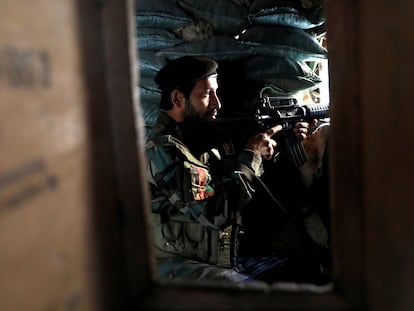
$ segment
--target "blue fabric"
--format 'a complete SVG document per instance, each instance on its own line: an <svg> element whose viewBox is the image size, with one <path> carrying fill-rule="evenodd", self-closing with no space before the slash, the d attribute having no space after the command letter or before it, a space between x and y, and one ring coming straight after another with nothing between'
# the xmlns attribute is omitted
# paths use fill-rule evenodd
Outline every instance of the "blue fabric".
<svg viewBox="0 0 414 311"><path fill-rule="evenodd" d="M266 257L238 257L234 269L236 272L244 274L250 277L246 280L251 280L262 279L262 276L268 272L273 271L276 269L281 268L286 264L288 258Z"/></svg>
<svg viewBox="0 0 414 311"><path fill-rule="evenodd" d="M213 280L220 281L227 280L235 283L239 283L250 280L249 276L240 273L232 269L221 268L216 266L187 259L187 258L176 256L178 257L174 257L163 259L158 259L157 279L164 280L168 279L170 280L175 279L198 280Z"/></svg>
<svg viewBox="0 0 414 311"><path fill-rule="evenodd" d="M226 269L195 261L180 257L174 257L158 261L158 278L163 279L170 279L181 278L199 280L203 279L210 280L224 280L226 279L237 283L263 279L268 273L271 274L276 270L282 269L288 260L284 258L280 259L275 257L239 257L236 266L232 269Z"/></svg>

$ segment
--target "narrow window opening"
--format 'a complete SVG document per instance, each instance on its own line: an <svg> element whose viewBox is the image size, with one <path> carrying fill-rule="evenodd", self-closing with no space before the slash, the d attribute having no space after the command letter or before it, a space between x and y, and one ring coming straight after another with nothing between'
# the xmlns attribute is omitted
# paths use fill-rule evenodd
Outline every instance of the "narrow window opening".
<svg viewBox="0 0 414 311"><path fill-rule="evenodd" d="M146 134L150 133L158 117L161 92L153 80L156 74L166 63L183 55L196 55L209 56L219 63L219 95L223 105L222 114L231 119L235 114L248 113L253 117L258 109L251 103L263 98L269 100L276 113L298 114L297 106L309 108L314 104L329 104L329 80L327 55L321 52L326 48L327 37L320 24L314 27L315 32L297 25L264 25L259 22L259 16L253 15L250 7L249 26L238 34L232 33L223 40L221 24L216 20L208 22L201 18L195 18L195 12L189 4L174 7L175 18L168 20L154 19L154 13L143 3L136 3L135 19L137 23L138 65L140 76L138 90ZM265 258L280 257L280 262L274 261L273 280L261 279L241 287L301 291L326 292L332 290L332 251L330 243L329 182L328 161L329 111L322 111L321 117L314 115L319 122L309 128L308 137L303 144L304 157L298 159L296 150L285 152L292 170L273 163L284 162L275 156L272 164L267 163L270 172L259 180L266 186L263 191L267 194L250 204L250 213L239 212L233 222L217 233L219 260L218 266L232 271L236 267L241 247L257 248L257 256ZM304 262L318 265L326 279L322 281L311 278L307 281L276 273L277 265L283 266L285 252L294 252ZM292 57L295 42L281 43L261 42L252 42L253 38L273 30L314 39L322 50L302 52ZM184 277L169 281L167 276L159 284L171 283L179 285L196 284L203 287L211 284L208 278L189 281ZM294 108L280 109L276 105L284 106L285 100L295 99ZM171 234L183 235L187 233L181 228L171 228ZM240 287L240 282L225 282L226 286ZM315 254L320 251L324 259L316 263ZM161 6L157 9L169 14L174 11ZM279 137L278 145L286 145L287 139ZM179 262L167 263L167 267L180 266ZM285 222L278 222L281 216L290 218ZM246 69L250 75L247 79L241 69ZM279 234L281 238L273 239L271 234ZM246 4L237 4L237 8L243 7L247 10ZM257 33L249 34L248 30L253 28ZM303 53L313 54L308 60ZM264 74L271 75L269 80L264 79ZM261 215L255 212L255 206L266 209L257 208ZM277 64L276 72L270 65ZM265 228L272 230L253 231ZM259 220L250 222L255 216ZM292 121L288 126L295 126ZM247 254L254 256L254 251Z"/></svg>

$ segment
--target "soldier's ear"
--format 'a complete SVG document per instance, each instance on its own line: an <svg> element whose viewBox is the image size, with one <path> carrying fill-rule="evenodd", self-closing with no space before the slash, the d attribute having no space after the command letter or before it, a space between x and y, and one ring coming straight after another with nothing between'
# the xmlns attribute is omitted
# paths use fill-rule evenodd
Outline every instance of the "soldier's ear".
<svg viewBox="0 0 414 311"><path fill-rule="evenodd" d="M185 101L185 97L183 93L176 89L171 92L171 102L175 105L179 107L181 107Z"/></svg>

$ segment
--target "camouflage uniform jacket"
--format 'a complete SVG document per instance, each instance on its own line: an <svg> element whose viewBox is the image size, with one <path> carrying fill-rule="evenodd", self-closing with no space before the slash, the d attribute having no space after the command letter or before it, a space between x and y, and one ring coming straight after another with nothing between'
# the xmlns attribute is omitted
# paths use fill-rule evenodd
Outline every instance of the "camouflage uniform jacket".
<svg viewBox="0 0 414 311"><path fill-rule="evenodd" d="M217 263L218 234L219 230L228 225L233 212L251 198L251 186L241 171L237 169L241 165L249 168L256 176L261 174L262 161L260 156L251 150L243 150L235 160L236 164L226 173L221 176L213 176L210 169L209 156L203 156L204 160L197 159L180 140L175 121L164 112L161 112L156 124L146 143L146 152L148 160L147 175L151 193L151 209L153 217L154 238L157 258L164 258L178 255L191 259L209 263ZM217 148L211 153L220 159Z"/></svg>

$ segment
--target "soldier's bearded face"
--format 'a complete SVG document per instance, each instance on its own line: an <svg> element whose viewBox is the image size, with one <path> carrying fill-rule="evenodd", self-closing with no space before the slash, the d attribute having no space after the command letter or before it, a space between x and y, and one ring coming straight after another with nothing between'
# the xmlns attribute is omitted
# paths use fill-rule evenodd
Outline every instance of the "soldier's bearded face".
<svg viewBox="0 0 414 311"><path fill-rule="evenodd" d="M185 113L185 122L200 121L204 119L205 117L198 111L197 110L192 103L190 99L188 99L186 100Z"/></svg>
<svg viewBox="0 0 414 311"><path fill-rule="evenodd" d="M191 93L189 98L186 100L184 114L184 121L205 121L209 120L216 119L217 114L219 109L221 108L221 104L217 94L218 85L217 80L217 76L211 76L207 78L196 82L196 83Z"/></svg>

